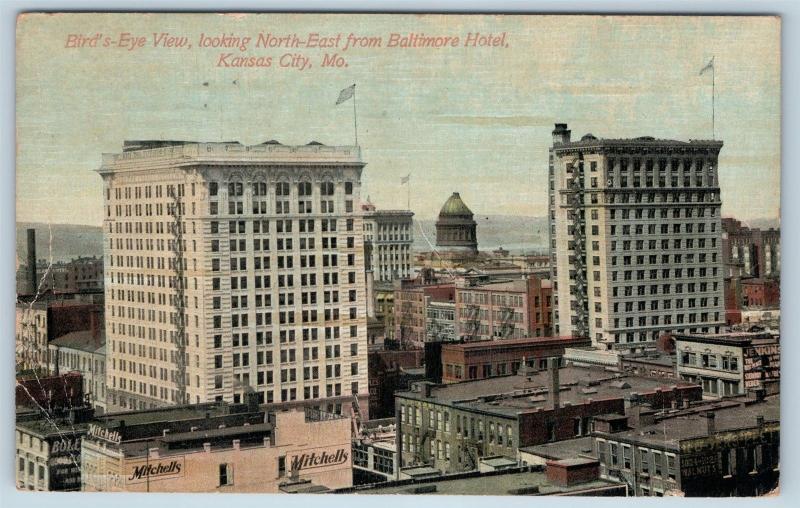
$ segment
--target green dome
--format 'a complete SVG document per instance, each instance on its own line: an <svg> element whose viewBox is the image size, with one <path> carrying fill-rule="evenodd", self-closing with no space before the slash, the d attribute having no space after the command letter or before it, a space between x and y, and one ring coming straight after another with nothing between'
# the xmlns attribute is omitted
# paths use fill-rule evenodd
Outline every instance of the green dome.
<svg viewBox="0 0 800 508"><path fill-rule="evenodd" d="M444 204L440 211L439 216L472 216L473 214L469 208L465 204L462 200L458 192L454 192Z"/></svg>

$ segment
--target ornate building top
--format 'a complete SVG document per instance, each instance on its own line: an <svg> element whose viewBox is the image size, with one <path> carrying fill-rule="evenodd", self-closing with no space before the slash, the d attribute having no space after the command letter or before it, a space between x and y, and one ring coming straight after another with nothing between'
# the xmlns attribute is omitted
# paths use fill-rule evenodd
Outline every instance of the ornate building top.
<svg viewBox="0 0 800 508"><path fill-rule="evenodd" d="M436 225L437 239L436 243L438 247L442 247L450 251L473 255L478 253L476 229L476 223L473 218L473 213L462 200L458 192L454 192L444 204L440 211Z"/></svg>

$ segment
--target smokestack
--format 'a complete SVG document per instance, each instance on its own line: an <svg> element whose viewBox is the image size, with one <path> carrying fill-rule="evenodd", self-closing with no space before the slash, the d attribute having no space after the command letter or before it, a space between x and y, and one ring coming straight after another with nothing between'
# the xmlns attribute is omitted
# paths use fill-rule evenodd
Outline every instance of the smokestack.
<svg viewBox="0 0 800 508"><path fill-rule="evenodd" d="M707 423L707 430L708 436L712 436L716 433L715 420L715 414L712 412L707 412L705 415Z"/></svg>
<svg viewBox="0 0 800 508"><path fill-rule="evenodd" d="M38 282L36 262L37 257L36 254L36 234L35 229L29 228L27 231L27 258L28 282L30 294L35 294L38 287Z"/></svg>
<svg viewBox="0 0 800 508"><path fill-rule="evenodd" d="M558 363L558 359L550 359L548 365L550 385L549 390L552 408L552 409L556 409L560 407L560 387Z"/></svg>
<svg viewBox="0 0 800 508"><path fill-rule="evenodd" d="M100 318L102 310L99 308L92 308L89 312L90 329L92 338L96 340L100 338L100 329L102 320Z"/></svg>

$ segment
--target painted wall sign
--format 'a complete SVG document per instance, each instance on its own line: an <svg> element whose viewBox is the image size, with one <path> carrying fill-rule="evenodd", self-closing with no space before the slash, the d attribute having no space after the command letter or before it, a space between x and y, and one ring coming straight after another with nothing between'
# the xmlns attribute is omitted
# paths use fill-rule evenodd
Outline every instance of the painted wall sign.
<svg viewBox="0 0 800 508"><path fill-rule="evenodd" d="M288 462L292 471L300 471L312 469L339 465L347 463L350 453L350 449L344 447L336 449L325 449L307 450L288 457Z"/></svg>
<svg viewBox="0 0 800 508"><path fill-rule="evenodd" d="M110 442L114 444L119 444L121 441L121 434L117 431L113 431L104 427L99 426L94 424L90 424L89 426L87 435L93 438L104 440Z"/></svg>
<svg viewBox="0 0 800 508"><path fill-rule="evenodd" d="M184 456L178 457L171 457L167 459L152 459L148 461L134 463L129 465L126 477L126 483L130 484L174 478L184 476L185 472L185 465Z"/></svg>

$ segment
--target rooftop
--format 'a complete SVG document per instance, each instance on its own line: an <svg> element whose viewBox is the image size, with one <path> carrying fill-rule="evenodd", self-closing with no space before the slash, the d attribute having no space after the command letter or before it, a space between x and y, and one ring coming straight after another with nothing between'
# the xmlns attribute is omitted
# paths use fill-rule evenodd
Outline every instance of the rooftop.
<svg viewBox="0 0 800 508"><path fill-rule="evenodd" d="M675 360L674 356L666 353L657 352L655 353L643 353L627 354L622 357L623 361L626 361L656 365L667 367L673 367L675 364Z"/></svg>
<svg viewBox="0 0 800 508"><path fill-rule="evenodd" d="M459 192L454 192L446 201L442 207L439 214L440 217L445 216L467 216L472 217L473 215L472 211L468 208L461 198Z"/></svg>
<svg viewBox="0 0 800 508"><path fill-rule="evenodd" d="M542 457L549 460L560 460L578 457L583 455L592 456L593 443L593 439L590 435L578 438L532 446L525 447L518 449L522 453L528 453Z"/></svg>
<svg viewBox="0 0 800 508"><path fill-rule="evenodd" d="M534 337L510 339L492 340L483 340L460 343L449 343L443 346L444 348L453 349L475 350L495 348L499 348L519 346L539 346L562 345L565 347L573 347L592 344L590 339L581 338L569 336L558 336L554 337Z"/></svg>
<svg viewBox="0 0 800 508"><path fill-rule="evenodd" d="M274 140L255 145L244 145L237 141L219 142L206 142L175 140L145 140L141 141L125 141L121 153L103 153L101 166L98 170L101 174L120 171L135 171L145 167L152 169L183 167L194 167L200 164L230 166L250 163L261 164L268 162L273 165L312 166L335 164L363 167L359 146L332 146L313 142L303 145L284 145Z"/></svg>
<svg viewBox="0 0 800 508"><path fill-rule="evenodd" d="M512 417L522 413L545 409L549 404L549 395L550 376L548 371L544 370L524 375L511 375L458 383L431 386L430 397L426 397L422 391L409 390L396 392L396 396L421 401L432 401L465 409ZM559 369L560 405L585 403L589 400L628 399L635 393L647 393L659 390L671 390L675 387L688 387L696 385L678 380L634 376L609 372L599 368L587 368L568 366Z"/></svg>
<svg viewBox="0 0 800 508"><path fill-rule="evenodd" d="M415 494L419 493L437 495L550 495L582 491L590 489L616 486L620 483L600 479L568 486L558 486L550 482L542 468L516 468L512 470L484 474L474 473L450 475L426 479L397 481L382 485L358 487L336 491L340 493L373 494Z"/></svg>
<svg viewBox="0 0 800 508"><path fill-rule="evenodd" d="M612 434L614 437L651 445L676 449L681 441L708 436L708 420L705 414L711 411L714 415L714 427L716 433L742 429L755 428L757 424L757 417L763 417L765 423L777 423L780 419L779 395L765 398L762 402L747 403L743 401L721 401L699 406L694 406L690 409L678 412L675 416L664 418L655 424Z"/></svg>
<svg viewBox="0 0 800 508"><path fill-rule="evenodd" d="M68 333L55 339L48 344L54 346L79 350L92 353L104 353L105 337L105 331L101 330L96 338L91 330L82 330Z"/></svg>
<svg viewBox="0 0 800 508"><path fill-rule="evenodd" d="M676 341L704 343L727 345L746 346L752 343L759 344L779 343L779 337L769 332L756 332L734 331L730 332L709 334L674 334L673 336Z"/></svg>

